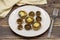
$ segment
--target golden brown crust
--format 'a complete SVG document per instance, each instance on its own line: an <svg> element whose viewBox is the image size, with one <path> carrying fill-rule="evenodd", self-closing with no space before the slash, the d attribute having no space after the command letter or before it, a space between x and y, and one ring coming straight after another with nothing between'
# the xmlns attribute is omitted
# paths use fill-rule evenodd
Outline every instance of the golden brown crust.
<svg viewBox="0 0 60 40"><path fill-rule="evenodd" d="M40 22L42 19L41 17L37 16L36 19L36 21Z"/></svg>
<svg viewBox="0 0 60 40"><path fill-rule="evenodd" d="M36 16L40 16L41 15L40 11L36 11Z"/></svg>
<svg viewBox="0 0 60 40"><path fill-rule="evenodd" d="M26 23L25 28L26 30L30 30L31 29L31 25L27 24Z"/></svg>
<svg viewBox="0 0 60 40"><path fill-rule="evenodd" d="M23 28L23 26L22 25L18 25L18 30L22 30Z"/></svg>
<svg viewBox="0 0 60 40"><path fill-rule="evenodd" d="M30 11L29 13L29 17L30 16L34 17L35 15L36 14L32 11Z"/></svg>
<svg viewBox="0 0 60 40"><path fill-rule="evenodd" d="M22 24L23 22L23 20L21 19L17 19L17 24Z"/></svg>

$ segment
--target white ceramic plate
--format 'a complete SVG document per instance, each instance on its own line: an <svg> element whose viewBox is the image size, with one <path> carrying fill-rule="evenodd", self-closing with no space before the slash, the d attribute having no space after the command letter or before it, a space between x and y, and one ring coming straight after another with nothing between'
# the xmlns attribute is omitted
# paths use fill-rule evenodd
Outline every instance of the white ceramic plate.
<svg viewBox="0 0 60 40"><path fill-rule="evenodd" d="M45 10L41 8L36 6L27 5L25 6L20 7L13 11L9 17L9 18L8 22L9 20L9 25L12 30L13 31L17 34L25 37L33 37L43 34L46 30L47 32L48 27L49 29L50 22L50 18L48 14ZM27 31L23 28L23 30L18 30L17 28L18 24L16 22L17 19L19 18L18 13L20 10L23 10L27 12L28 13L31 11L35 11L33 12L40 11L41 13L42 20L41 23L42 24L41 27L38 31L31 30Z"/></svg>

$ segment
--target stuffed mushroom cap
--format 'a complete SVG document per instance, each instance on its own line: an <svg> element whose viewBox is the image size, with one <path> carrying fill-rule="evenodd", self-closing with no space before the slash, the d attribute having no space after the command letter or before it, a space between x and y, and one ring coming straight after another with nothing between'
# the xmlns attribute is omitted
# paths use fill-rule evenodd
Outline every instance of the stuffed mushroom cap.
<svg viewBox="0 0 60 40"><path fill-rule="evenodd" d="M33 17L28 17L24 20L27 21L25 22L29 24L34 22L34 21Z"/></svg>
<svg viewBox="0 0 60 40"><path fill-rule="evenodd" d="M23 28L23 26L22 25L18 25L18 30L22 30Z"/></svg>
<svg viewBox="0 0 60 40"><path fill-rule="evenodd" d="M41 15L40 11L36 11L36 16L40 16Z"/></svg>
<svg viewBox="0 0 60 40"><path fill-rule="evenodd" d="M25 27L26 30L30 30L31 29L31 25L30 24L26 24Z"/></svg>
<svg viewBox="0 0 60 40"><path fill-rule="evenodd" d="M32 25L33 30L39 30L41 26L41 23L37 22L34 22Z"/></svg>
<svg viewBox="0 0 60 40"><path fill-rule="evenodd" d="M36 19L36 21L40 22L42 19L41 17L37 16Z"/></svg>
<svg viewBox="0 0 60 40"><path fill-rule="evenodd" d="M19 13L18 13L20 17L24 19L27 15L28 14L24 11L19 11Z"/></svg>
<svg viewBox="0 0 60 40"><path fill-rule="evenodd" d="M30 11L29 13L29 17L30 16L34 17L35 15L36 14L32 11Z"/></svg>
<svg viewBox="0 0 60 40"><path fill-rule="evenodd" d="M23 19L19 19L21 18L17 19L17 24L22 24L23 23Z"/></svg>

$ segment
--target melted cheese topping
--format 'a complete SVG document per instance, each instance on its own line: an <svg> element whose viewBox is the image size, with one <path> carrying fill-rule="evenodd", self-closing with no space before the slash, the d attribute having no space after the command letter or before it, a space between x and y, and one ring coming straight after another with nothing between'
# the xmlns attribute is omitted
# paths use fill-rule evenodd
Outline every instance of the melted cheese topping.
<svg viewBox="0 0 60 40"><path fill-rule="evenodd" d="M34 27L39 27L39 23L34 23Z"/></svg>
<svg viewBox="0 0 60 40"><path fill-rule="evenodd" d="M32 22L32 19L30 18L27 19L28 22Z"/></svg>
<svg viewBox="0 0 60 40"><path fill-rule="evenodd" d="M22 12L20 12L21 17L22 16L26 16L26 13Z"/></svg>

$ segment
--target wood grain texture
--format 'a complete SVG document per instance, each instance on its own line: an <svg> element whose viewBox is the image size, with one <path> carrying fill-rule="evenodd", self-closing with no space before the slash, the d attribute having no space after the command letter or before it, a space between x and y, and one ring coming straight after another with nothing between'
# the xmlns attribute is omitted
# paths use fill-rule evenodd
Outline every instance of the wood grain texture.
<svg viewBox="0 0 60 40"><path fill-rule="evenodd" d="M0 19L0 40L29 40L27 39L32 40L60 40L60 12L59 10L59 15L56 19L54 24L52 34L50 39L47 38L48 31L47 31L43 34L37 37L33 38L25 38L18 35L13 32L12 31L9 27L8 22L8 20L9 16L14 9L19 8L17 7L19 6L15 5L6 18L2 19ZM54 7L55 9L55 7L60 9L60 0L47 0L48 2L48 4L46 5L35 5L42 8L46 10L50 16L51 17L53 9Z"/></svg>

